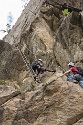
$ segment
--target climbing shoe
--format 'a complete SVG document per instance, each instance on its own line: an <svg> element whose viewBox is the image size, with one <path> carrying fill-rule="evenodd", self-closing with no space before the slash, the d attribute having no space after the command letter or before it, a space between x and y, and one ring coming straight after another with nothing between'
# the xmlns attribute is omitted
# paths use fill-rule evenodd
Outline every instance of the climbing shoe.
<svg viewBox="0 0 83 125"><path fill-rule="evenodd" d="M36 73L34 76L34 80L36 81L37 77Z"/></svg>

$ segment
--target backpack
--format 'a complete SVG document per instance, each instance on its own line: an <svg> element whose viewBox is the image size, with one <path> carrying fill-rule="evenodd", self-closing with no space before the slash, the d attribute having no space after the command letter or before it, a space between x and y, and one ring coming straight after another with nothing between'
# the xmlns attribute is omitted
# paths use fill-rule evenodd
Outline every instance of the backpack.
<svg viewBox="0 0 83 125"><path fill-rule="evenodd" d="M40 65L38 61L34 61L33 63L32 61L32 67L34 67L38 65Z"/></svg>
<svg viewBox="0 0 83 125"><path fill-rule="evenodd" d="M80 67L76 67L78 71L78 75L79 73L82 77L83 75L83 69Z"/></svg>

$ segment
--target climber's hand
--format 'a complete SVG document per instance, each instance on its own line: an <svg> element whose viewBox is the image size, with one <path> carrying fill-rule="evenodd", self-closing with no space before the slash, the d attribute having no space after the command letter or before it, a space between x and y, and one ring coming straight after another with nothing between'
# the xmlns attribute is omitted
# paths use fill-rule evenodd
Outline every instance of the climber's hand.
<svg viewBox="0 0 83 125"><path fill-rule="evenodd" d="M63 77L65 75L63 74L58 77Z"/></svg>

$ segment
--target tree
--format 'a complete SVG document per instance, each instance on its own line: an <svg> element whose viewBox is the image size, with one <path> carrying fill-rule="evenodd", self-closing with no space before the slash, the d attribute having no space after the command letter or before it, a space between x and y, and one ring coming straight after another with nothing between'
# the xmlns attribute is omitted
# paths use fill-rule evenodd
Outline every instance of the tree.
<svg viewBox="0 0 83 125"><path fill-rule="evenodd" d="M24 8L28 3L30 0L21 0L23 3Z"/></svg>
<svg viewBox="0 0 83 125"><path fill-rule="evenodd" d="M9 32L11 28L11 25L13 21L13 17L11 13L10 11L7 17L7 26L6 24L7 29L6 27L7 32Z"/></svg>

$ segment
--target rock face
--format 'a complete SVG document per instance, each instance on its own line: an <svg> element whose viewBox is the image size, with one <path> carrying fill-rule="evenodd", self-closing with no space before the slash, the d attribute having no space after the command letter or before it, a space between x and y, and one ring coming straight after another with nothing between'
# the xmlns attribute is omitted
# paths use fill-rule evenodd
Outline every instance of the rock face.
<svg viewBox="0 0 83 125"><path fill-rule="evenodd" d="M28 5L23 11L21 15L15 25L10 32L4 39L5 41L15 45L15 44L19 43L19 47L20 45L23 52L24 52L26 56L30 63L36 58L42 58L44 61L46 65L46 67L50 67L53 68L57 66L57 64L66 69L67 69L67 64L69 61L73 61L80 66L80 65L83 66L82 61L83 63L82 52L82 47L83 49L82 40L82 19L79 13L73 12L69 15L67 16L63 16L61 12L55 7L47 5L47 6L42 3L45 1L41 0L37 1L38 0L31 0ZM59 0L60 1L55 0L55 2L59 2L60 4L65 2L69 5L79 9L81 9L82 1L77 1L79 0L74 1L74 0L69 1L65 1ZM21 24L20 22L21 19ZM66 55L66 60L65 58Z"/></svg>
<svg viewBox="0 0 83 125"><path fill-rule="evenodd" d="M79 84L69 83L66 81L66 77L55 79L61 74L60 67L65 70L68 69L67 64L71 61L75 62L76 65L83 67L83 32L83 22L82 24L83 17L83 13L72 12L66 16L62 14L62 11L53 6L45 4L44 0L30 0L29 4L25 8L16 23L11 30L8 35L4 37L4 41L0 41L0 79L7 79L11 79L23 82L24 86L27 90L17 96L19 92L17 90L9 88L6 86L0 87L1 96L0 97L1 98L0 105L1 103L0 110L0 125L83 125L83 88L80 87ZM57 70L56 74L49 73L45 73L41 75L41 84L35 84L31 76L32 76L30 68L32 61L38 58L44 59L45 66L52 69L56 68ZM81 9L80 0L66 0L67 4ZM24 56L29 67L27 68L24 61L23 56ZM61 0L55 0L56 2L63 3L66 1ZM19 48L22 53L19 52L18 48ZM22 98L22 94L24 94L24 98ZM33 86L32 82L34 84L34 88ZM2 93L2 88L4 89ZM15 97L12 99L10 98Z"/></svg>
<svg viewBox="0 0 83 125"><path fill-rule="evenodd" d="M69 4L69 6L77 8L82 9L83 4L82 6L83 2L82 0L53 0L56 2L60 3L64 4L62 3L67 3L68 6Z"/></svg>
<svg viewBox="0 0 83 125"><path fill-rule="evenodd" d="M1 40L0 41L0 80L5 80L12 79L13 77L14 80L17 79L20 72L21 71L23 70L24 63L22 58L18 50L16 49L12 49L12 46L8 43Z"/></svg>
<svg viewBox="0 0 83 125"><path fill-rule="evenodd" d="M21 99L15 97L13 100L11 100L4 105L4 107L1 107L0 110L0 124L3 125L40 125L38 124L45 125L66 125L82 125L83 123L83 94L83 90L78 84L70 83L67 84L66 81L59 78L57 81L51 82L51 84L40 84L40 88L36 90L31 92L27 92L25 95L25 100L21 100ZM51 78L49 82L46 83L50 83L51 80L53 80L55 76Z"/></svg>
<svg viewBox="0 0 83 125"><path fill-rule="evenodd" d="M1 85L0 86L0 94L1 92L0 99L0 105L1 105L10 99L11 99L19 94L20 94L20 92L9 86Z"/></svg>

